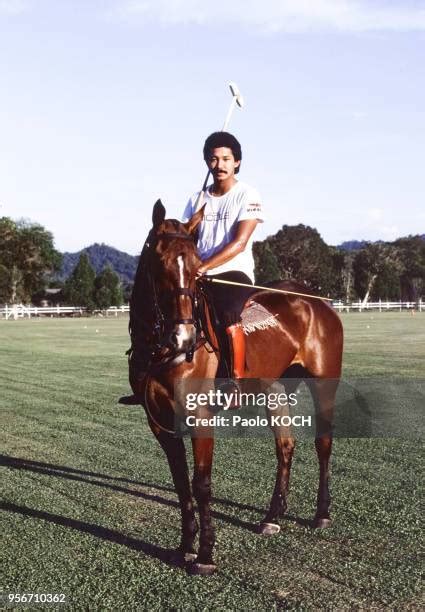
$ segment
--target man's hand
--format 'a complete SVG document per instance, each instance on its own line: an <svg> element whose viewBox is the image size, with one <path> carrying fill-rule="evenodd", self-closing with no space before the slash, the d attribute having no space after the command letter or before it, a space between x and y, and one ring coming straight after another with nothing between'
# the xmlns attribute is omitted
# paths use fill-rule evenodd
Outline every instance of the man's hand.
<svg viewBox="0 0 425 612"><path fill-rule="evenodd" d="M207 272L208 268L205 264L201 264L197 270L196 274L196 278L200 278L201 277Z"/></svg>

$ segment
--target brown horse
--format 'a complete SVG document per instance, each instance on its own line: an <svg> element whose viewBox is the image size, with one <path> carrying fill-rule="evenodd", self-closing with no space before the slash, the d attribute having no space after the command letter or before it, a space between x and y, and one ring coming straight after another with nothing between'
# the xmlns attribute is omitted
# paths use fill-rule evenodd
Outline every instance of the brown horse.
<svg viewBox="0 0 425 612"><path fill-rule="evenodd" d="M174 397L176 380L192 377L199 379L214 379L218 365L218 354L210 348L216 341L208 319L204 326L209 328L207 343L204 332L199 333L194 315L194 299L196 291L196 270L200 263L193 237L204 211L197 212L188 223L165 219L165 210L159 200L153 208L153 225L139 263L130 307L130 325L132 340L132 354L130 358L130 384L145 408L151 429L166 454L180 504L182 523L181 543L177 551L182 560L193 561L188 567L190 573L207 575L216 570L212 555L215 538L210 513L211 491L211 476L214 443L213 430L205 429L199 437L195 433L192 438L194 460L193 495L198 505L200 524L199 548L196 556L194 545L198 529L194 507L183 438L175 437L173 427L176 402ZM316 435L315 442L320 472L316 514L313 523L316 528L330 526L329 464L332 445L332 421L336 390L341 372L343 334L341 322L331 306L319 299L261 291L255 294L255 301L277 316L279 325L250 333L247 339L247 378L276 379L289 375L294 367L300 371L312 394L316 412ZM277 461L277 471L275 485L269 508L258 529L261 534L270 535L279 531L278 520L286 512L291 463L295 444L294 439L285 429L274 430ZM140 376L141 353L147 348L149 364L147 376ZM272 286L293 291L306 289L295 284L282 282ZM297 382L289 378L285 389L288 393L295 390Z"/></svg>

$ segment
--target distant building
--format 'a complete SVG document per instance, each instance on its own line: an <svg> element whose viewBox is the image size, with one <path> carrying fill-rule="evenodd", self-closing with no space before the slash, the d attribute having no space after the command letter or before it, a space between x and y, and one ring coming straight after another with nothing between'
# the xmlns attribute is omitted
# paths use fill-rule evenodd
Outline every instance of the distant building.
<svg viewBox="0 0 425 612"><path fill-rule="evenodd" d="M63 300L63 288L48 288L33 296L33 302L35 306L45 307L54 306L58 306Z"/></svg>

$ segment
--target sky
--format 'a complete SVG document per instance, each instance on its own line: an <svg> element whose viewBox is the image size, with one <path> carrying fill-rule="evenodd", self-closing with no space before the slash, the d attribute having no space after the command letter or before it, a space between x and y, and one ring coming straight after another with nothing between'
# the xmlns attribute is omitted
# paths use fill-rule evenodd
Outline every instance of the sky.
<svg viewBox="0 0 425 612"><path fill-rule="evenodd" d="M150 227L153 203L160 197L170 218L179 218L190 195L202 186L206 171L201 151L207 134L221 128L231 100L228 82L236 82L245 100L244 108L235 110L228 129L242 142L243 159L239 178L255 187L261 194L266 220L255 232L259 240L287 225L302 223L316 228L329 245L353 239L385 240L425 231L425 0L216 0L212 2L193 0L0 0L0 216L31 219L52 231L59 251L76 251L95 242L105 243L132 254L138 254Z"/></svg>

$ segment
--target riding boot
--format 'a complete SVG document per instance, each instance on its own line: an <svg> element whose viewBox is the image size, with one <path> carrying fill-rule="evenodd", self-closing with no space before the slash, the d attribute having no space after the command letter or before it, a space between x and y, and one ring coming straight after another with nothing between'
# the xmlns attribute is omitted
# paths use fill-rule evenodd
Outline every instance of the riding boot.
<svg viewBox="0 0 425 612"><path fill-rule="evenodd" d="M137 373L137 378L130 375L130 385L133 391L133 395L121 396L118 400L118 404L129 405L138 405L142 404L143 396L142 392L145 379L147 372L142 370ZM130 369L131 375L132 373Z"/></svg>
<svg viewBox="0 0 425 612"><path fill-rule="evenodd" d="M228 337L230 346L232 372L234 380L245 378L246 339L245 341L245 335L242 327L239 322L226 328L226 333Z"/></svg>
<svg viewBox="0 0 425 612"><path fill-rule="evenodd" d="M143 386L147 372L146 361L143 361L138 354L131 349L126 353L130 356L128 358L129 372L129 381L134 395L121 396L118 400L118 404L129 405L141 405L143 398L142 392L143 390Z"/></svg>
<svg viewBox="0 0 425 612"><path fill-rule="evenodd" d="M231 404L227 407L230 409L236 409L240 408L239 394L241 390L239 383L239 380L245 377L245 336L242 328L239 324L235 324L226 328L226 332L229 342L231 368L233 380L225 382L221 387L222 390L228 394L232 394Z"/></svg>

